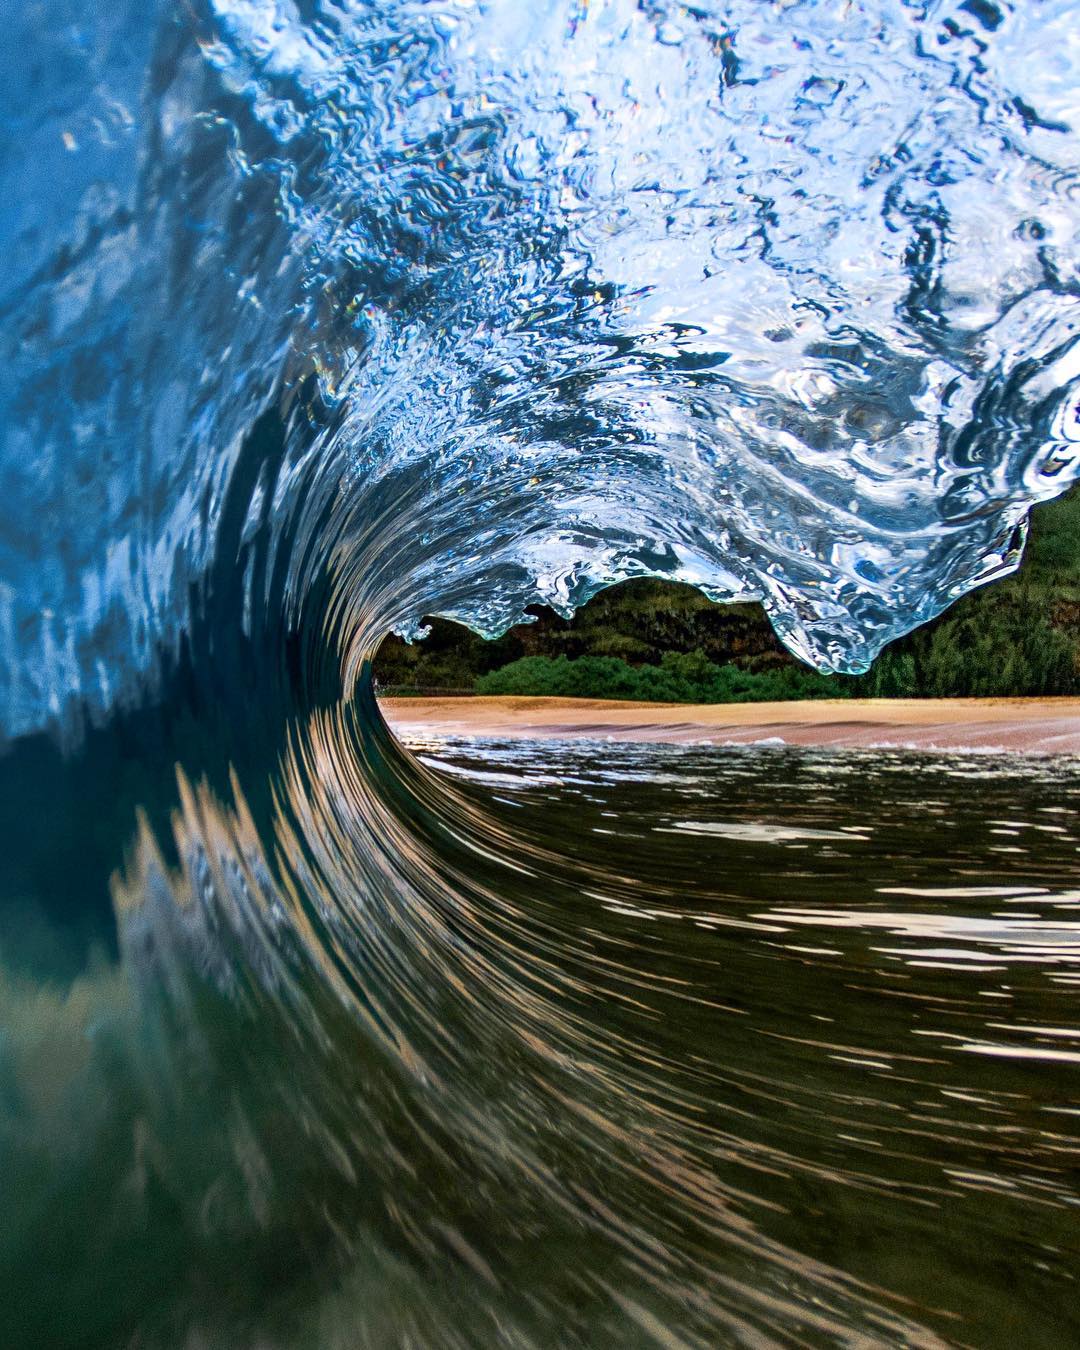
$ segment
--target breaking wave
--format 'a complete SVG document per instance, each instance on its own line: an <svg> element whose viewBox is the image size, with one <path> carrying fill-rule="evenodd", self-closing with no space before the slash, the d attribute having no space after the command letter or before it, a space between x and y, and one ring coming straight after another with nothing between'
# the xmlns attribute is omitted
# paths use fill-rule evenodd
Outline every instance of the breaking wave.
<svg viewBox="0 0 1080 1350"><path fill-rule="evenodd" d="M264 606L296 630L313 595L348 688L378 637L439 613L496 633L538 600L567 613L602 586L642 573L691 581L716 599L761 597L783 641L822 668L860 670L885 642L931 617L965 590L1017 566L1029 505L1063 491L1078 474L1076 33L1071 4L706 4L328 3L215 0L183 9L121 3L91 18L58 1L11 14L11 48L34 52L6 81L4 346L4 579L0 602L0 709L10 734L130 697L183 642L214 559L242 570L242 621ZM238 554L221 559L231 511L244 513ZM253 451L253 430L270 417L276 430Z"/></svg>
<svg viewBox="0 0 1080 1350"><path fill-rule="evenodd" d="M608 778L564 749L541 768L416 759L391 739L371 695L368 660L387 631L415 635L434 613L494 635L539 601L567 614L604 586L641 574L692 582L717 600L760 598L787 646L822 669L861 670L884 644L1020 562L1027 511L1080 477L1079 32L1074 4L607 0L195 0L190 4L44 2L5 7L8 68L0 85L2 240L0 758L0 1176L10 1182L0 1243L0 1339L22 1345L307 1346L938 1344L954 1333L990 1345L1012 1325L993 1295L998 1247L1024 1289L1023 1316L1067 1321L1075 1189L1062 1175L1059 1095L1038 1067L1062 1055L1077 954L1073 836L1043 809L1075 810L1075 783L1056 768L1016 770L1000 794L1039 845L977 846L962 762L936 805L899 761L814 769L811 760L649 757ZM838 906L836 878L880 827L880 893L930 897L915 917ZM914 829L937 823L952 872L984 883L946 894ZM982 981L1021 1009L995 1038L982 1027ZM968 1244L969 1275L948 1272L954 1233ZM994 1054L1026 1061L1004 1087ZM1041 1246L1015 1216L1040 1215Z"/></svg>

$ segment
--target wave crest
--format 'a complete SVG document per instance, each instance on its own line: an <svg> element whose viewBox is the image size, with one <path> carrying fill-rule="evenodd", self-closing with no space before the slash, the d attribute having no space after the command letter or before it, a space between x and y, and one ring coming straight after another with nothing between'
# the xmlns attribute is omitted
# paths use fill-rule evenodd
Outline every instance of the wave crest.
<svg viewBox="0 0 1080 1350"><path fill-rule="evenodd" d="M269 571L244 578L244 613L263 603L295 619L317 577L330 577L325 616L353 672L387 626L411 633L428 612L498 632L539 600L567 613L602 586L642 573L693 582L716 599L760 597L789 647L823 668L861 670L885 642L936 614L961 592L1017 566L1029 505L1061 492L1078 474L1077 390L1075 29L1065 2L1016 12L988 5L878 3L837 17L816 5L557 4L526 15L515 3L297 5L213 0L182 21L170 10L121 13L73 36L58 22L48 54L58 71L83 56L59 106L16 84L9 111L28 131L10 163L29 207L10 221L4 463L11 521L46 516L59 547L44 558L35 532L20 524L7 538L0 699L8 732L30 729L78 702L100 711L136 686L192 625L192 595L222 557L223 515L244 463L246 535L266 530ZM261 416L276 407L285 443L260 465L241 454ZM50 207L30 226L29 203Z"/></svg>

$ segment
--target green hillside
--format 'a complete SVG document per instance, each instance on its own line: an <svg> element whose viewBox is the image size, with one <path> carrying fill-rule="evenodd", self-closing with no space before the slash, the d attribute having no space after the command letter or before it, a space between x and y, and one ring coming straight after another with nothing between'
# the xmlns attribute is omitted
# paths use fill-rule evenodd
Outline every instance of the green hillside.
<svg viewBox="0 0 1080 1350"><path fill-rule="evenodd" d="M536 623L518 626L490 643L454 623L433 619L431 636L412 646L393 636L384 642L374 665L381 690L399 692L445 690L713 702L843 696L926 697L1079 694L1080 690L1080 490L1035 511L1025 560L1017 575L967 595L933 623L888 647L865 677L822 677L794 660L779 643L758 605L716 606L691 587L650 580L630 581L599 594L568 622L543 607L535 607Z"/></svg>

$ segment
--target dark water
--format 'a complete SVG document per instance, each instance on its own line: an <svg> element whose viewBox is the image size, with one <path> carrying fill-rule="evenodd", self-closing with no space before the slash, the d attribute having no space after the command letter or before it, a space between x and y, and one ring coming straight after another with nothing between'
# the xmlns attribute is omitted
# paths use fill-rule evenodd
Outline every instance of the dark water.
<svg viewBox="0 0 1080 1350"><path fill-rule="evenodd" d="M1076 761L1013 757L513 741L418 742L411 756L342 708L287 736L265 800L247 801L240 777L184 769L124 844L111 885L123 963L100 957L70 981L40 976L54 915L39 913L37 954L5 928L0 1042L3 1344L69 1346L688 1346L851 1343L1071 1346L1079 1337L1080 945ZM61 781L43 752L22 783ZM105 754L86 773L115 790ZM81 884L85 899L96 861L88 842ZM346 731L356 759L332 753ZM79 862L68 859L62 881L75 887Z"/></svg>
<svg viewBox="0 0 1080 1350"><path fill-rule="evenodd" d="M0 1347L443 1350L470 1347L1076 1343L1076 764L589 747L428 749L423 763L392 744L368 692L369 660L387 631L415 634L432 613L496 634L540 601L567 615L603 587L640 574L689 581L717 599L760 600L787 646L822 669L859 670L889 641L1020 563L1028 511L1080 477L1080 34L1074 0L699 0L114 0L0 0L0 1159Z"/></svg>

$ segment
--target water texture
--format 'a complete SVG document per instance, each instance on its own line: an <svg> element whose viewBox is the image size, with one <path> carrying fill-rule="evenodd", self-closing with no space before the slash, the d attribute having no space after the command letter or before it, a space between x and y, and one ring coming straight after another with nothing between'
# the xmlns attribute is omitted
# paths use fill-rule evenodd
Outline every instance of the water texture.
<svg viewBox="0 0 1080 1350"><path fill-rule="evenodd" d="M1079 1335L1080 891L1076 890L1080 777L1076 760L985 756L563 743L416 742L411 757L362 715L318 713L291 729L262 796L257 766L179 770L163 825L145 815L111 884L123 963L97 962L64 985L33 970L30 951L0 985L0 1154L5 1200L0 1246L0 1340L16 1346L623 1347L760 1345L1074 1346ZM139 794L153 807L153 777L142 765ZM108 770L99 756L84 775L97 783Z"/></svg>
<svg viewBox="0 0 1080 1350"><path fill-rule="evenodd" d="M1077 224L1080 219L1080 34L1072 4L538 3L27 3L2 6L0 540L0 1345L100 1347L337 1347L1075 1344L1077 1247L1076 763L613 746L395 745L370 695L369 659L381 637L438 612L493 634L539 600L567 613L602 586L642 573L693 582L716 598L761 598L785 643L821 668L860 670L883 644L1019 562L1027 511L1080 474Z"/></svg>
<svg viewBox="0 0 1080 1350"><path fill-rule="evenodd" d="M1077 219L1080 38L1072 4L736 3L725 8L644 3L256 3L85 6L58 1L7 6L3 125L3 590L0 594L0 714L9 734L107 709L158 670L194 622L192 595L220 553L230 508L244 512L242 614L266 604L295 627L315 588L330 587L315 616L351 679L371 641L438 611L495 632L537 600L567 611L603 585L643 572L692 581L716 598L761 596L783 640L821 667L858 670L887 640L929 618L967 588L1017 565L1029 504L1063 491L1078 473ZM243 456L260 418L276 418L278 445Z"/></svg>

